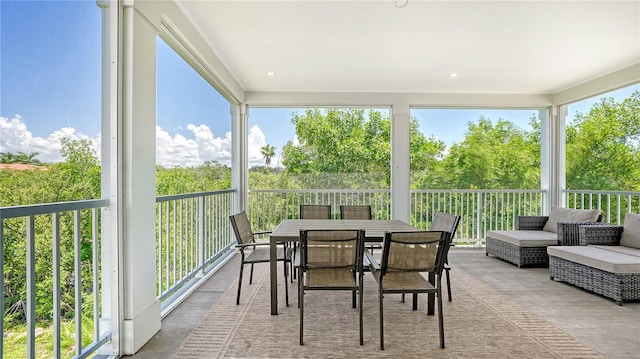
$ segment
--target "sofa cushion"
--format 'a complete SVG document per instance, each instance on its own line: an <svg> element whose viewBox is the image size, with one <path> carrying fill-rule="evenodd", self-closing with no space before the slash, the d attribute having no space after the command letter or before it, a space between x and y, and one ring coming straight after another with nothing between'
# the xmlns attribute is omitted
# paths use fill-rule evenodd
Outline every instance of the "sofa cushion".
<svg viewBox="0 0 640 359"><path fill-rule="evenodd" d="M608 250L614 252L633 256L638 257L640 258L640 250L639 248L635 248L624 246L614 245L610 246L606 245L588 245L595 248L598 248L604 250Z"/></svg>
<svg viewBox="0 0 640 359"><path fill-rule="evenodd" d="M626 213L625 218L620 244L622 246L630 247L635 248L640 248L640 214Z"/></svg>
<svg viewBox="0 0 640 359"><path fill-rule="evenodd" d="M547 253L551 256L562 258L566 260L602 270L607 272L619 274L633 274L640 273L640 258L629 255L614 252L614 251L600 249L593 246L548 246Z"/></svg>
<svg viewBox="0 0 640 359"><path fill-rule="evenodd" d="M557 234L546 231L530 230L514 230L512 231L488 231L486 235L488 237L510 243L522 247L543 247L551 245L557 245L558 243Z"/></svg>
<svg viewBox="0 0 640 359"><path fill-rule="evenodd" d="M557 233L557 223L570 222L596 222L600 214L599 210L585 210L557 207L553 207L549 215L549 218L542 230Z"/></svg>

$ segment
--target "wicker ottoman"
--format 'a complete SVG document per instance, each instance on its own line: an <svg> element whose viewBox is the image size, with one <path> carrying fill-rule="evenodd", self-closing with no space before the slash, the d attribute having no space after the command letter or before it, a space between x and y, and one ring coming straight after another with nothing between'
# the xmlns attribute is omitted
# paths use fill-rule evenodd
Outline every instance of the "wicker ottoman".
<svg viewBox="0 0 640 359"><path fill-rule="evenodd" d="M486 237L486 255L491 255L517 265L518 267L532 265L546 266L548 263L547 246L552 245L557 245L557 233L541 231L488 231Z"/></svg>
<svg viewBox="0 0 640 359"><path fill-rule="evenodd" d="M550 279L562 281L615 300L616 304L622 305L625 300L640 300L640 257L614 251L616 246L608 249L604 246L573 246L569 247L548 247Z"/></svg>

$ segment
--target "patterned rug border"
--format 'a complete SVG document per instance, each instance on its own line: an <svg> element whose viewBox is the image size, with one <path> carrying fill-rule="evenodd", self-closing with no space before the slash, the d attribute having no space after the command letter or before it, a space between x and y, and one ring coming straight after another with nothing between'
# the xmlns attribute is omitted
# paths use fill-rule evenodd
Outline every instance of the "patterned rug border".
<svg viewBox="0 0 640 359"><path fill-rule="evenodd" d="M605 356L586 345L521 305L495 290L482 281L458 268L453 265L452 285L457 286L457 290L462 290L497 316L517 329L520 333L534 341L557 358L605 358ZM235 299L237 288L237 281L227 289L220 299L203 317L174 353L172 358L181 359L186 357L215 358L225 358L224 354L228 348L257 296L260 288L265 284L268 288L269 269L260 270L257 265L253 285L243 285L241 301L241 305L235 305ZM291 304L295 306L295 295ZM445 337L447 332L445 325Z"/></svg>

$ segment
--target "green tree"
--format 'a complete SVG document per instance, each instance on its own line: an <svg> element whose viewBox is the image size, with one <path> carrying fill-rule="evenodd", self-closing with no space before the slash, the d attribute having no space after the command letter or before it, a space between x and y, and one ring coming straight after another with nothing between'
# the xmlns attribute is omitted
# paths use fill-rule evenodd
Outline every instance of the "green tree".
<svg viewBox="0 0 640 359"><path fill-rule="evenodd" d="M593 106L587 114L578 113L572 123L568 125L566 130L567 138L567 189L618 190L636 191L640 190L640 92L636 91L628 98L618 103L612 98L604 98Z"/></svg>
<svg viewBox="0 0 640 359"><path fill-rule="evenodd" d="M268 167L270 166L272 158L275 156L275 146L273 146L266 144L266 145L261 147L260 151L265 161L265 165Z"/></svg>
<svg viewBox="0 0 640 359"><path fill-rule="evenodd" d="M4 152L0 154L0 163L4 163L8 164L15 163L24 164L41 165L42 163L41 161L35 158L40 153L34 152L28 154L24 152L19 152L16 154L9 152Z"/></svg>
<svg viewBox="0 0 640 359"><path fill-rule="evenodd" d="M283 163L286 175L296 175L302 188L380 188L388 187L389 179L390 137L390 122L377 111L369 111L369 117L367 121L363 109L307 109L303 115L294 114L291 121L295 127L298 143L288 142L283 146Z"/></svg>
<svg viewBox="0 0 640 359"><path fill-rule="evenodd" d="M476 122L470 122L468 130L463 141L450 147L448 154L435 166L432 174L423 178L420 188L465 189L518 189L539 188L540 156L539 138L515 127L512 122L501 119L494 125L489 119L482 117ZM538 120L532 117L534 127Z"/></svg>

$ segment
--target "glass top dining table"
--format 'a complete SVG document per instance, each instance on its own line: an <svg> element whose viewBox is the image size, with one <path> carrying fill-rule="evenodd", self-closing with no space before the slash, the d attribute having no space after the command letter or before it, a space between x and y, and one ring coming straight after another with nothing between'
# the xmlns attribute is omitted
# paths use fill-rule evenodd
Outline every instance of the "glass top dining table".
<svg viewBox="0 0 640 359"><path fill-rule="evenodd" d="M281 222L272 232L270 236L270 285L271 315L278 315L277 275L276 244L284 242L295 242L299 241L300 230L329 230L352 229L363 229L365 232L365 240L368 242L382 241L386 231L394 232L403 231L415 231L419 229L399 220L349 220L327 219L286 219Z"/></svg>

